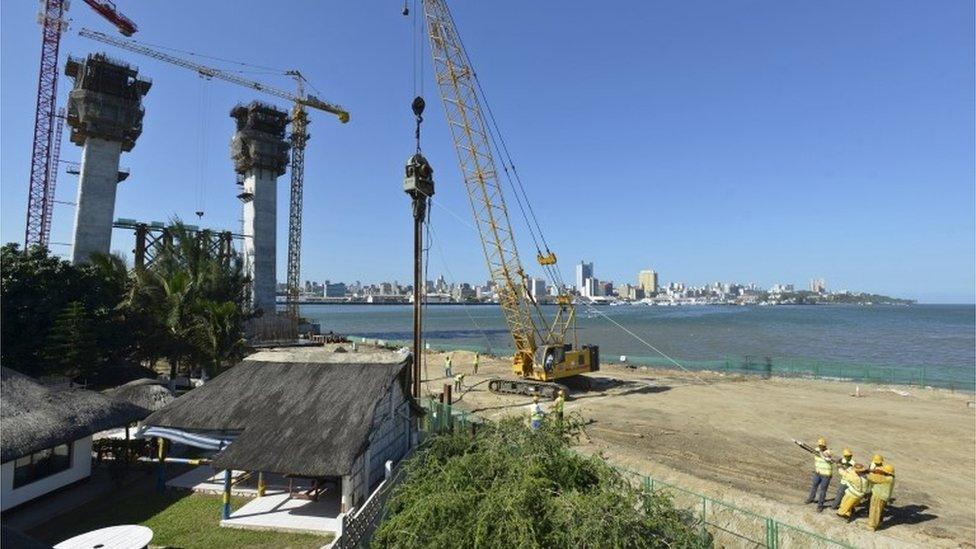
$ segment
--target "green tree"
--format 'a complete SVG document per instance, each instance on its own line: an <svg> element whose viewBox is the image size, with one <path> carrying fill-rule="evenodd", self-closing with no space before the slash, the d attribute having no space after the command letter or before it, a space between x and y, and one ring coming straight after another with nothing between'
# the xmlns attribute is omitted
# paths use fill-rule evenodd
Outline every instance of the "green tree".
<svg viewBox="0 0 976 549"><path fill-rule="evenodd" d="M100 255L94 257L91 264L78 266L51 254L44 247L34 246L22 251L17 244L6 244L0 250L0 358L4 365L29 375L38 376L61 366L50 363L50 355L44 351L52 325L69 304L76 302L83 308L91 323L100 362L116 362L124 360L132 353L133 341L127 337L122 307L126 298L126 291L129 282L124 263L119 257Z"/></svg>
<svg viewBox="0 0 976 549"><path fill-rule="evenodd" d="M58 314L48 336L45 349L52 372L61 374L73 379L81 377L87 380L97 373L101 358L97 345L91 319L85 307L78 301L73 301Z"/></svg>
<svg viewBox="0 0 976 549"><path fill-rule="evenodd" d="M245 345L241 323L240 309L231 301L219 302L206 300L200 303L197 313L197 325L196 330L198 347L201 353L204 367L210 376L218 375L228 362L235 361L243 356Z"/></svg>

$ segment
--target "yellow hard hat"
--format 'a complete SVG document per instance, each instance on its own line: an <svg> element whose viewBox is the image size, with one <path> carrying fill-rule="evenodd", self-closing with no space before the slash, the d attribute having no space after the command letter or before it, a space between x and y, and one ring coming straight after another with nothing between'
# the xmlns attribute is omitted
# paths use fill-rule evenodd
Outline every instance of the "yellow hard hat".
<svg viewBox="0 0 976 549"><path fill-rule="evenodd" d="M562 389L561 388L558 392L559 395L565 395L565 391Z"/></svg>
<svg viewBox="0 0 976 549"><path fill-rule="evenodd" d="M533 398L533 402L537 402L539 401L539 397L538 395L534 395Z"/></svg>
<svg viewBox="0 0 976 549"><path fill-rule="evenodd" d="M848 458L853 456L853 455L850 449L845 448L842 453L843 456Z"/></svg>
<svg viewBox="0 0 976 549"><path fill-rule="evenodd" d="M818 437L817 444L819 446L825 446L827 445L826 440L825 438L821 437L819 439Z"/></svg>
<svg viewBox="0 0 976 549"><path fill-rule="evenodd" d="M875 464L882 464L883 462L883 457L879 454L875 454L872 458L872 463Z"/></svg>
<svg viewBox="0 0 976 549"><path fill-rule="evenodd" d="M884 472L890 475L893 475L895 471L893 465L889 464L885 464L882 468Z"/></svg>

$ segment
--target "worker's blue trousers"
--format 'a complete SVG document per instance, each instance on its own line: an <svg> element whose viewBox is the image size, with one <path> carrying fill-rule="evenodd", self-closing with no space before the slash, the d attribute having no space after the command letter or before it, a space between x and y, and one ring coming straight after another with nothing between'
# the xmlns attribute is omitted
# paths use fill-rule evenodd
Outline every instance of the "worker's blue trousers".
<svg viewBox="0 0 976 549"><path fill-rule="evenodd" d="M825 476L815 473L812 475L812 482L810 492L806 501L806 503L811 503L816 499L818 505L818 509L824 508L825 504L826 495L831 478L830 476Z"/></svg>
<svg viewBox="0 0 976 549"><path fill-rule="evenodd" d="M846 485L839 483L837 492L836 493L833 505L834 510L839 509L842 500L846 490Z"/></svg>

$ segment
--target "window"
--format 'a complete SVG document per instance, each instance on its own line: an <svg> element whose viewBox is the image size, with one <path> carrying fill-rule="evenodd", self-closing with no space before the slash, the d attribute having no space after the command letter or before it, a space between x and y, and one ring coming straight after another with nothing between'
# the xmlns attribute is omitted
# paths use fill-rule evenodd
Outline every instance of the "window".
<svg viewBox="0 0 976 549"><path fill-rule="evenodd" d="M17 459L15 465L13 487L17 488L55 474L70 468L72 459L72 444L64 444L51 448L45 449Z"/></svg>

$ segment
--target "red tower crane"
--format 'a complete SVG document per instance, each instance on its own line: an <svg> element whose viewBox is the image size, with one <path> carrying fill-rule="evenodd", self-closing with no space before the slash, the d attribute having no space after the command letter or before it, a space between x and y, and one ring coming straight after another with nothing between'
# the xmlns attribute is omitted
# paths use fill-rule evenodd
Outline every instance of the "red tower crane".
<svg viewBox="0 0 976 549"><path fill-rule="evenodd" d="M64 18L69 2L65 0L44 0L38 18L42 28L42 42L31 161L25 236L25 246L37 244L47 246L49 241L50 225L54 200L54 179L57 168L57 146L54 142L56 124L64 122L56 116L56 103L59 51L61 34L67 29L67 22ZM136 25L127 17L117 11L113 2L109 0L83 0L94 10L110 22L125 36L130 36L137 31Z"/></svg>

